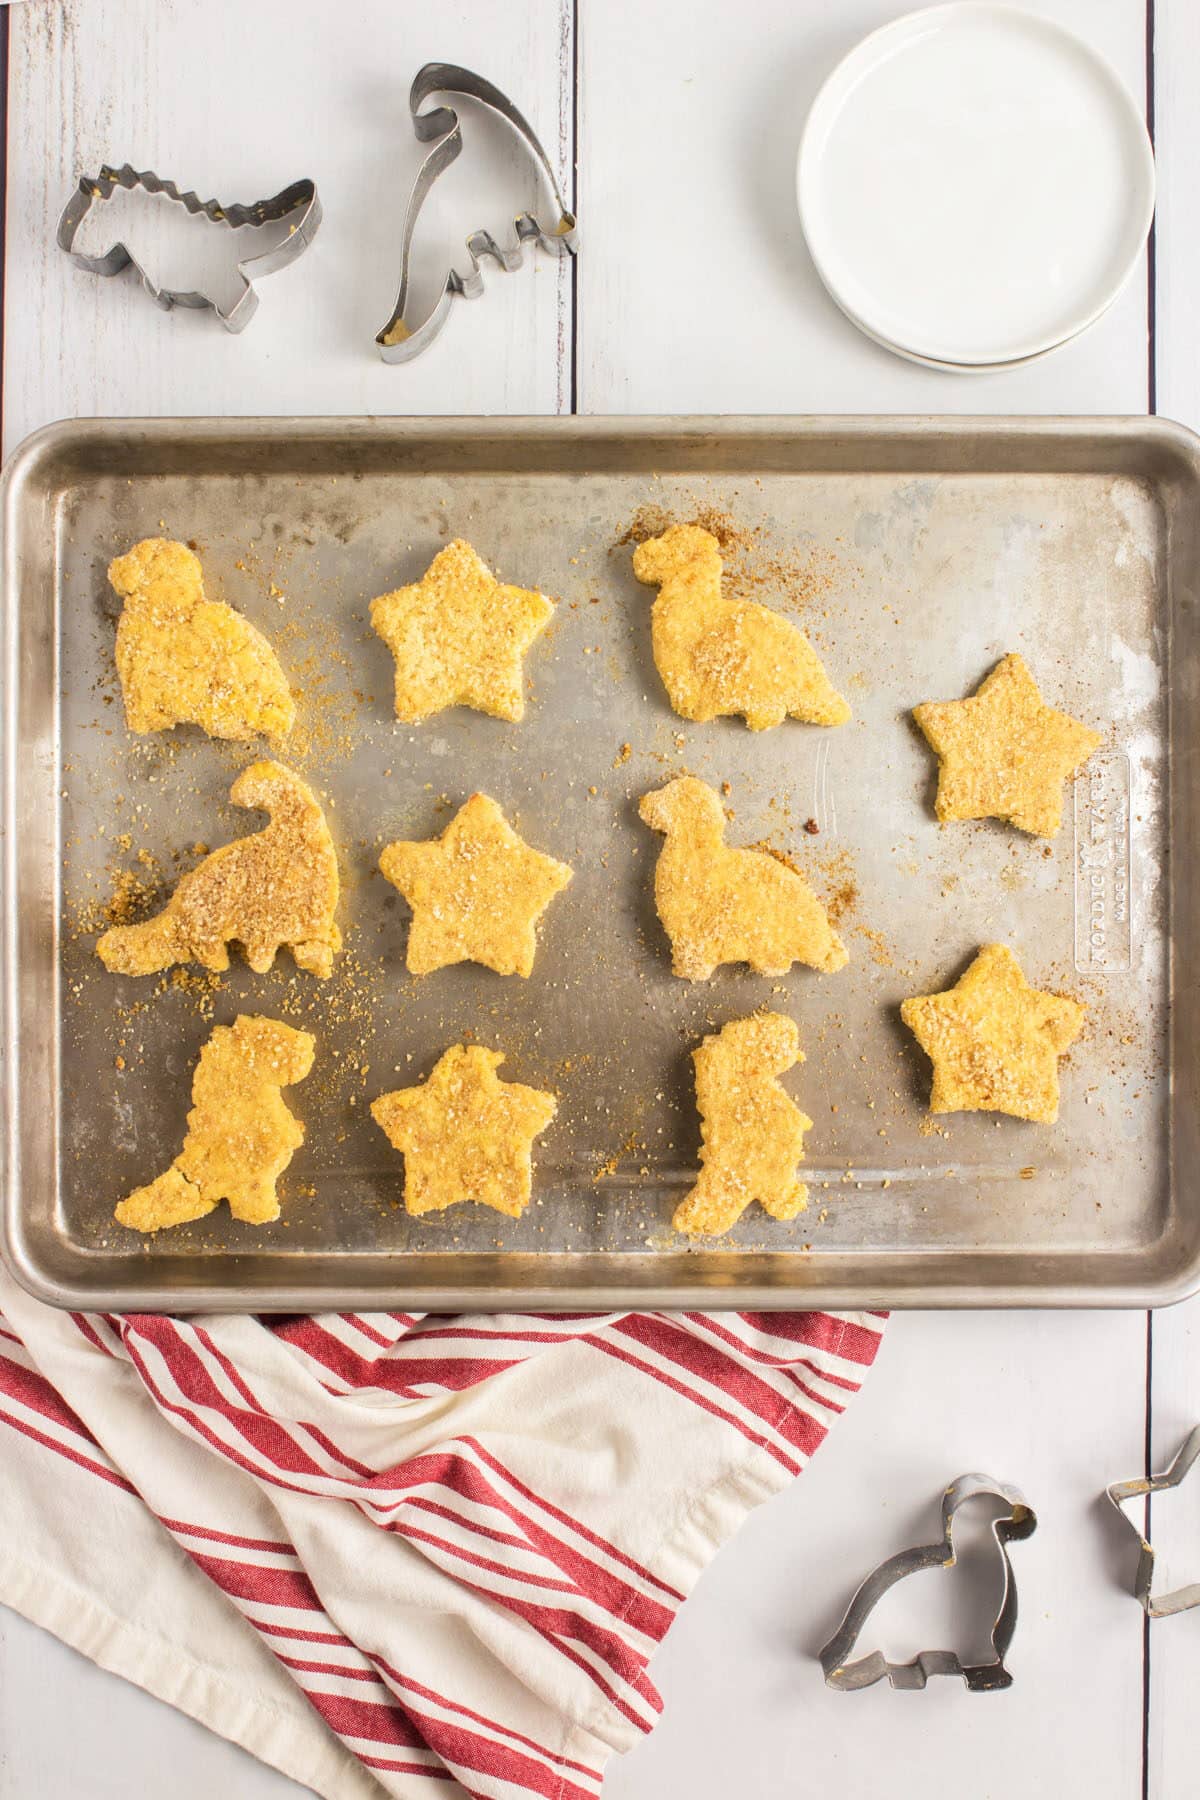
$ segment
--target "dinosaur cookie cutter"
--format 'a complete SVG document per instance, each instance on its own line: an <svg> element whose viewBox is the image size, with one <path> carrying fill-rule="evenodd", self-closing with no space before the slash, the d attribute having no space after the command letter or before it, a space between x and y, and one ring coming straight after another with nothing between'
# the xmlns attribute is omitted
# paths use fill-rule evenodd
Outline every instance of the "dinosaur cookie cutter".
<svg viewBox="0 0 1200 1800"><path fill-rule="evenodd" d="M1124 1509L1126 1502L1180 1486L1200 1456L1200 1424L1190 1431L1167 1470L1161 1474L1111 1483L1104 1491L1123 1521L1139 1537L1140 1553L1132 1592L1149 1618L1162 1618L1185 1611L1200 1604L1200 1582L1190 1583L1155 1600L1152 1591L1156 1554L1152 1544Z"/></svg>
<svg viewBox="0 0 1200 1800"><path fill-rule="evenodd" d="M510 99L485 78L461 66L445 63L428 63L419 70L411 85L408 103L417 140L435 144L420 166L408 202L402 234L400 283L394 310L374 340L385 363L411 361L433 341L444 325L455 296L475 298L485 292L480 259L490 257L509 273L522 266L525 244L535 242L556 255L574 254L579 246L576 216L568 209L545 150L528 121ZM459 95L475 100L499 116L521 137L541 169L559 212L556 224L547 231L529 211L514 218L516 242L503 248L485 228L473 231L465 241L471 267L465 276L451 266L440 294L429 314L416 324L407 317L412 243L421 209L436 180L460 155L464 145L458 112L446 105L424 112L420 108L435 94Z"/></svg>
<svg viewBox="0 0 1200 1800"><path fill-rule="evenodd" d="M921 1690L930 1677L941 1675L961 1676L970 1691L998 1691L1009 1687L1014 1677L1004 1664L1017 1624L1017 1592L1007 1544L1031 1536L1037 1526L1036 1514L1018 1489L982 1474L965 1474L953 1482L942 1495L942 1541L903 1550L884 1561L866 1577L852 1598L840 1626L819 1652L827 1686L849 1692L872 1685L885 1677L895 1689ZM857 1642L874 1608L897 1582L919 1571L953 1567L958 1559L953 1536L956 1515L965 1503L980 1497L1002 1501L1009 1510L992 1521L990 1527L1003 1567L1003 1590L999 1609L990 1634L994 1660L964 1664L955 1651L923 1650L909 1662L889 1663L879 1650L853 1660Z"/></svg>
<svg viewBox="0 0 1200 1800"><path fill-rule="evenodd" d="M274 196L247 204L226 205L217 199L201 200L194 191L183 191L151 170L138 171L127 163L117 168L105 164L97 176L83 176L60 218L55 241L78 267L98 276L113 276L132 265L151 299L166 311L175 306L212 310L230 333L243 331L258 306L258 296L252 281L294 262L311 243L321 223L322 211L315 184L307 179L295 182ZM73 243L81 224L95 203L108 201L117 187L165 196L193 215L202 215L233 230L295 219L286 236L271 249L239 261L236 268L244 288L233 305L224 310L213 297L195 290L181 291L158 285L121 240L99 256L76 250Z"/></svg>

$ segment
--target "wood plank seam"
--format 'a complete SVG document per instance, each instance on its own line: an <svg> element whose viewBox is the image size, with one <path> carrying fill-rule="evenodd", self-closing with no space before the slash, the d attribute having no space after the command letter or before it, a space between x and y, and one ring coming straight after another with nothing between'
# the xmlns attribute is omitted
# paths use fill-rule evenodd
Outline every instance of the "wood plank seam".
<svg viewBox="0 0 1200 1800"><path fill-rule="evenodd" d="M1157 412L1156 315L1158 234L1157 216L1152 220L1147 249L1147 412L1152 415ZM1151 1622L1148 1615L1142 1620L1142 1699L1141 1792L1142 1800L1150 1799ZM1156 130L1154 45L1155 25L1155 0L1145 0L1145 113L1147 129L1153 150ZM1144 1469L1147 1479L1151 1474L1153 1423L1153 1313L1148 1311L1146 1317ZM1151 1530L1151 1501L1148 1494L1145 1503L1144 1533L1149 1538Z"/></svg>

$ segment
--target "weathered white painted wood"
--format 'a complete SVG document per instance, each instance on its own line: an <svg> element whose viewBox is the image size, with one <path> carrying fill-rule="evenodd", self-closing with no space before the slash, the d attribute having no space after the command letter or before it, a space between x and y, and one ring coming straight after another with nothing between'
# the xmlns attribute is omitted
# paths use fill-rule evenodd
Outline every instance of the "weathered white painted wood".
<svg viewBox="0 0 1200 1800"><path fill-rule="evenodd" d="M853 1421L833 1436L795 1487L753 1518L707 1572L654 1666L667 1706L653 1737L610 1771L604 1800L644 1800L675 1791L702 1800L734 1795L777 1800L808 1794L844 1795L849 1800L912 1800L940 1793L1001 1800L1088 1796L1090 1800L1138 1800L1141 1776L1140 1616L1108 1574L1113 1534L1095 1506L1096 1445L1111 1441L1137 1460L1140 1410L1128 1399L1142 1372L1134 1341L1143 1319L986 1314L897 1317ZM971 1468L1019 1481L1040 1515L1037 1535L1012 1549L1022 1616L1011 1660L1015 1685L1005 1693L972 1696L959 1682L939 1680L923 1693L895 1693L884 1685L856 1695L828 1691L813 1656L867 1569L898 1548L938 1536L936 1501L945 1482ZM881 1635L863 1646L906 1655L944 1640L945 1608L934 1603L958 1578L929 1574L880 1607Z"/></svg>
<svg viewBox="0 0 1200 1800"><path fill-rule="evenodd" d="M972 1318L899 1317L859 1414L802 1481L726 1551L677 1625L657 1668L668 1706L658 1733L608 1779L613 1800L639 1800L681 1780L696 1800L737 1792L770 1797L825 1783L856 1797L954 1788L973 1794L1092 1794L1133 1800L1141 1785L1141 1632L1109 1570L1114 1538L1095 1506L1098 1446L1120 1440L1136 1460L1144 1424L1145 1318L983 1315ZM917 368L874 348L844 321L817 283L799 237L791 185L803 113L824 74L847 46L898 10L884 0L848 0L836 9L810 7L803 21L779 0L749 0L706 31L679 0L655 8L653 23L627 0L582 13L580 215L589 237L579 268L581 405L587 410L1145 411L1147 393L1146 290L1143 273L1093 332L1039 364L1001 376L954 378ZM831 1695L804 1658L866 1567L928 1525L916 1503L964 1468L981 1464L1026 1486L1044 1521L1020 1562L1026 1610L1011 1693L983 1698L943 1688L924 1695ZM1088 32L1139 95L1144 87L1144 11L1126 0L1038 8ZM1076 1661L1087 1680L1063 1682L1058 1671ZM595 150L621 136L622 162Z"/></svg>
<svg viewBox="0 0 1200 1800"><path fill-rule="evenodd" d="M486 267L487 294L451 317L442 338L414 365L384 366L372 338L392 309L399 276L399 231L409 185L422 153L408 121L407 86L420 63L435 58L479 67L514 97L567 171L571 97L569 0L541 0L495 9L482 0L440 0L437 6L399 8L385 0L355 0L352 8L311 0L283 4L147 0L57 0L12 9L5 389L5 448L48 419L67 415L553 411L569 406L569 266L539 251L511 276ZM77 271L53 243L57 218L80 173L127 159L222 199L254 200L308 173L317 178L326 217L314 245L295 266L262 280L260 309L242 336L230 337L210 315L156 310L130 273L107 281ZM474 115L463 156L430 196L423 266L461 247L468 230L486 224L501 239L515 212L542 198L511 133Z"/></svg>
<svg viewBox="0 0 1200 1800"><path fill-rule="evenodd" d="M404 370L377 366L369 338L392 304L395 226L416 153L406 125L406 81L425 56L458 57L510 88L551 144L567 126L560 0L460 0L418 13L359 0L352 13L319 2L128 0L120 8L76 4L14 11L5 441L65 413L553 410L567 401L567 281L554 263L491 284L424 361ZM610 1775L611 1800L656 1800L666 1788L702 1800L736 1794L779 1800L823 1783L852 1799L953 1787L958 1793L1133 1800L1140 1794L1141 1618L1115 1585L1115 1541L1092 1499L1107 1460L1137 1468L1143 1432L1144 1320L1140 1315L1078 1316L899 1317L857 1412L793 1490L756 1518L705 1579L655 1667L668 1707L656 1736ZM1136 411L1145 407L1145 292L1137 280L1105 321L1076 345L1023 372L966 381L931 375L877 351L842 321L808 269L795 223L791 167L803 112L823 72L859 34L900 10L899 0L792 3L582 0L580 404L587 410ZM1024 1610L1010 1694L972 1698L946 1684L925 1695L827 1695L810 1653L867 1565L931 1523L920 1504L961 1468L981 1464L1022 1483L1042 1515L1040 1535L1016 1550ZM328 218L315 248L297 267L263 283L261 312L242 339L229 339L208 319L158 314L131 285L90 283L48 247L58 210L81 165L129 154L225 196L251 199L306 171L319 177ZM97 1674L70 1653L8 1622L0 1638L0 1719L75 1716L75 1740L36 1728L0 1734L0 1797L19 1800L59 1791L87 1799L143 1782L161 1748L181 1800L196 1800L221 1778L245 1800L286 1791L280 1780L222 1747L203 1760L189 1723ZM1042 8L1087 32L1140 92L1144 27L1142 0L1059 0ZM470 204L455 231L481 223ZM1180 305L1195 304L1195 270ZM1156 1785L1156 1800L1190 1790Z"/></svg>
<svg viewBox="0 0 1200 1800"><path fill-rule="evenodd" d="M828 1792L854 1800L923 1800L942 1789L980 1800L1141 1799L1141 1615L1118 1583L1128 1572L1127 1550L1096 1500L1097 1468L1137 1469L1141 1452L1139 1316L974 1315L898 1317L855 1412L791 1490L753 1517L703 1579L653 1666L667 1707L651 1739L610 1768L604 1800L659 1800L667 1792L698 1800L793 1800L797 1794ZM827 1692L813 1655L867 1568L899 1546L936 1534L936 1498L948 1477L979 1467L1021 1482L1040 1515L1038 1535L1013 1549L1022 1619L1011 1662L1016 1682L1008 1693L975 1697L948 1680L922 1694ZM177 1800L207 1800L215 1776L242 1800L299 1792L228 1746L211 1747L197 1728L0 1611L0 1798L34 1800L55 1792L85 1800L148 1790L154 1770L169 1763ZM946 1620L937 1595L913 1593L881 1613L884 1648L902 1655L935 1641ZM1188 1786L1152 1787L1153 1800L1178 1800ZM50 1717L73 1720L69 1734L45 1728Z"/></svg>
<svg viewBox="0 0 1200 1800"><path fill-rule="evenodd" d="M579 265L581 408L588 411L730 411L1137 412L1146 408L1144 269L1097 327L1051 357L1005 374L967 377L937 373L910 365L865 340L838 312L813 271L799 229L794 193L795 156L806 111L826 74L859 37L905 9L897 0L842 0L835 6L780 0L740 0L736 6L698 8L694 0L608 0L581 9L580 217L587 241ZM1110 57L1136 96L1145 91L1143 0L1045 0L1033 8L1077 28Z"/></svg>
<svg viewBox="0 0 1200 1800"><path fill-rule="evenodd" d="M185 1800L225 1793L242 1800L285 1800L311 1792L269 1769L232 1744L90 1662L18 1615L0 1608L0 1797L4 1800L129 1800L130 1796L168 1793Z"/></svg>
<svg viewBox="0 0 1200 1800"><path fill-rule="evenodd" d="M1159 188L1156 233L1156 357L1158 410L1200 430L1200 341L1196 328L1197 296L1200 292L1200 240L1197 235L1195 172L1200 151L1200 127L1196 106L1196 82L1200 61L1200 10L1189 0L1155 0L1155 98ZM1149 1791L1156 1800L1168 1800L1197 1791L1195 1696L1200 1687L1200 1611L1153 1623L1150 1629ZM1153 1320L1152 1443L1155 1470L1167 1465L1188 1429L1200 1419L1200 1298L1156 1315ZM1151 1520L1155 1543L1167 1553L1161 1573L1164 1588L1200 1577L1200 1485L1193 1474L1191 1485L1169 1499L1155 1501Z"/></svg>
<svg viewBox="0 0 1200 1800"><path fill-rule="evenodd" d="M1200 286L1200 236L1196 228L1196 169L1200 146L1200 119L1197 115L1197 80L1200 69L1200 11L1191 0L1155 0L1155 127L1157 166L1155 340L1158 410L1200 431L1200 333L1196 328L1198 290Z"/></svg>

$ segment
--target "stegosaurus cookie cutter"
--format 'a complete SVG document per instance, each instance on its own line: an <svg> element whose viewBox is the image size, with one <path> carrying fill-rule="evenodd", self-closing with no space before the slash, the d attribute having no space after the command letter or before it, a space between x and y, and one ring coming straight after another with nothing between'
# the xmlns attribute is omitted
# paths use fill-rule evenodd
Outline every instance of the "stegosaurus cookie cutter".
<svg viewBox="0 0 1200 1800"><path fill-rule="evenodd" d="M307 179L296 181L274 196L247 204L226 204L216 199L201 200L193 190L182 191L174 182L127 163L118 168L104 164L96 176L83 176L60 218L55 241L80 269L101 276L113 276L132 266L152 300L166 311L176 306L213 311L227 330L235 334L246 327L259 301L252 280L280 269L294 261L310 245L321 223L322 211L314 181ZM261 226L296 218L285 237L271 249L237 262L237 273L243 285L238 299L226 310L211 296L196 290L177 290L158 285L122 240L113 244L101 255L92 255L73 248L80 225L96 202L108 202L116 188L165 196L191 213L236 230L244 226Z"/></svg>
<svg viewBox="0 0 1200 1800"><path fill-rule="evenodd" d="M480 258L491 257L508 273L522 266L525 244L535 242L556 255L574 254L578 246L577 220L567 205L545 150L528 121L508 97L486 79L460 65L429 62L417 72L408 95L414 133L420 142L435 142L421 165L409 197L402 233L401 274L395 308L375 339L382 359L390 364L412 360L432 342L444 325L455 296L474 298L485 292ZM421 208L436 180L461 154L464 140L458 115L452 107L439 106L425 113L420 110L433 94L465 95L500 116L523 140L540 167L558 210L557 223L547 231L529 211L514 218L516 242L503 248L486 228L473 231L465 241L472 267L465 275L451 266L439 296L429 314L415 325L407 317L412 243Z"/></svg>
<svg viewBox="0 0 1200 1800"><path fill-rule="evenodd" d="M882 1563L865 1578L854 1595L836 1632L819 1652L827 1686L844 1691L862 1689L886 1677L895 1689L920 1690L936 1675L960 1675L970 1691L997 1691L1011 1687L1013 1676L1004 1664L1017 1624L1017 1592L1007 1545L1032 1535L1038 1525L1035 1513L1018 1489L981 1474L965 1474L949 1485L942 1496L942 1541L902 1550ZM878 1650L851 1661L866 1621L887 1592L901 1580L919 1571L953 1567L957 1560L954 1538L955 1516L965 1503L979 1497L1001 1500L1009 1510L991 1522L990 1530L1003 1566L1003 1588L1000 1606L990 1634L994 1660L964 1664L955 1651L923 1650L909 1662L891 1663Z"/></svg>
<svg viewBox="0 0 1200 1800"><path fill-rule="evenodd" d="M1140 1553L1132 1591L1149 1618L1162 1618L1182 1612L1200 1604L1200 1582L1193 1582L1155 1599L1152 1592L1156 1555L1153 1545L1125 1510L1126 1502L1180 1486L1200 1456L1200 1424L1190 1431L1168 1468L1162 1474L1111 1483L1105 1490L1107 1497L1122 1519L1138 1536Z"/></svg>

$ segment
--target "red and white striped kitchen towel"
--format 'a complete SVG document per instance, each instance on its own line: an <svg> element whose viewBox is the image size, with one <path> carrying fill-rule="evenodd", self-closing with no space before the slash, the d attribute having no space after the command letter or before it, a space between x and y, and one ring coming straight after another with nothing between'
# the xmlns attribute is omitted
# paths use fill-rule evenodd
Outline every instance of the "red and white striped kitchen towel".
<svg viewBox="0 0 1200 1800"><path fill-rule="evenodd" d="M490 1800L596 1800L606 1759L652 1727L661 1706L646 1665L702 1568L750 1510L796 1475L859 1386L879 1344L883 1315L836 1313L430 1317L378 1312L273 1320L64 1314L29 1298L0 1273L0 1600L325 1796L447 1800L466 1792Z"/></svg>

